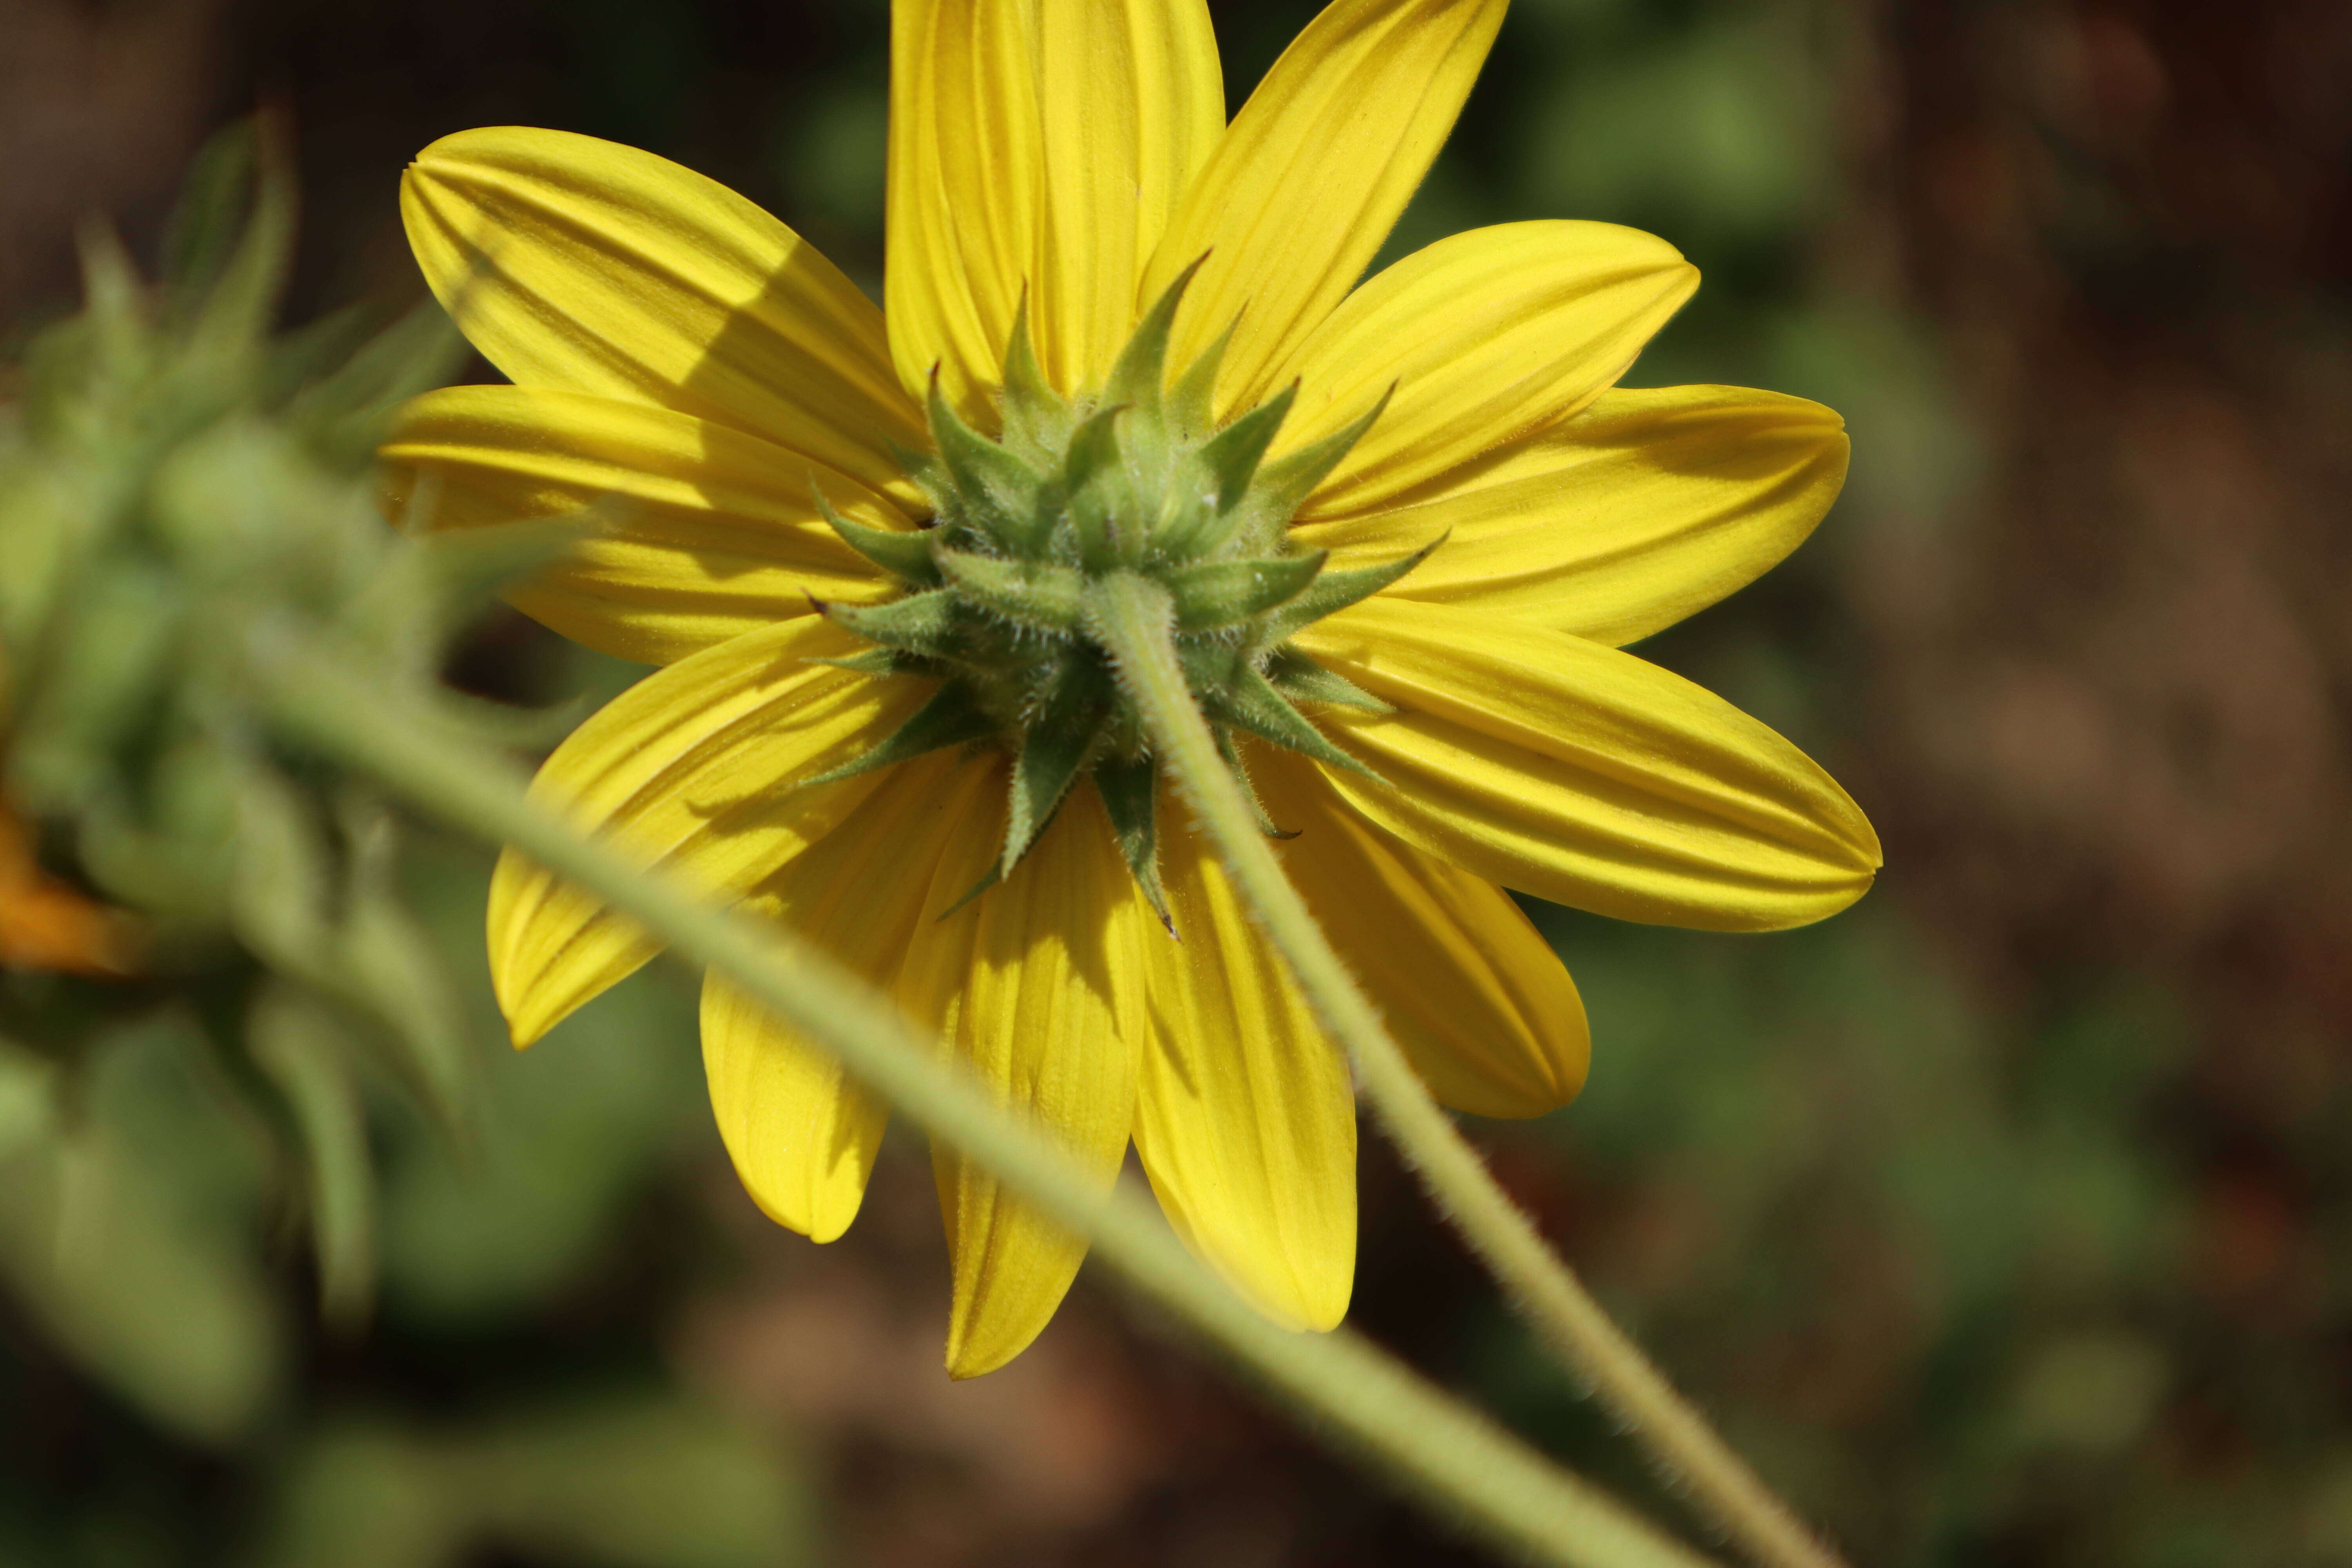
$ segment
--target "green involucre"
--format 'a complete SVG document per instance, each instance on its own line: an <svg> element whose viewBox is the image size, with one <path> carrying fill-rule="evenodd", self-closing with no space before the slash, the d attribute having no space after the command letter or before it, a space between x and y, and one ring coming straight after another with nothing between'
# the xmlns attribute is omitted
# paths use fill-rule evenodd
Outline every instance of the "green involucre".
<svg viewBox="0 0 2352 1568"><path fill-rule="evenodd" d="M1236 731L1360 773L1367 770L1326 739L1297 704L1338 704L1382 711L1383 705L1288 645L1296 631L1390 584L1426 556L1427 549L1381 567L1327 573L1325 552L1297 550L1287 536L1291 514L1379 416L1379 406L1338 435L1268 462L1294 388L1219 426L1209 403L1223 340L1166 385L1169 331L1192 270L1186 270L1147 314L1099 391L1066 399L1044 381L1022 311L1006 347L1001 434L992 439L964 424L933 384L928 405L933 451L901 458L935 509L929 525L915 534L865 528L825 510L838 536L907 588L904 596L876 607L819 606L833 620L877 646L856 668L939 682L935 698L886 742L826 780L958 744L995 744L1013 753L1006 837L992 880L1011 873L1082 778L1092 778L1139 886L1164 921L1153 821L1159 773L1140 713L1087 621L1089 594L1111 572L1139 574L1164 586L1174 607L1174 637L1190 691L1218 736L1227 767L1241 773Z"/></svg>

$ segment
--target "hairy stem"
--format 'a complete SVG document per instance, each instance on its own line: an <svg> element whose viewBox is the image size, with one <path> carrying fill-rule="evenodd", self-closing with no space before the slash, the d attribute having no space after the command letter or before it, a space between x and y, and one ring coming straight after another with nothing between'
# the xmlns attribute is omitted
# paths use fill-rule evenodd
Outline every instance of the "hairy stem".
<svg viewBox="0 0 2352 1568"><path fill-rule="evenodd" d="M782 1018L838 1055L851 1071L929 1133L944 1138L1092 1244L1095 1257L1275 1395L1302 1421L1386 1474L1436 1511L1514 1557L1576 1568L1705 1568L1706 1562L1356 1335L1301 1336L1270 1323L1184 1252L1143 1198L1127 1189L1100 1192L1047 1140L999 1108L974 1079L943 1066L887 1000L781 926L739 918L614 852L530 800L513 772L316 645L254 637L251 660L266 711L287 739L375 779L416 807L489 843L504 843L628 914L687 960L715 967Z"/></svg>
<svg viewBox="0 0 2352 1568"><path fill-rule="evenodd" d="M1624 1419L1661 1468L1682 1484L1746 1552L1771 1568L1840 1568L1839 1561L1723 1441L1614 1323L1501 1189L1445 1111L1436 1104L1286 876L1186 685L1173 646L1171 601L1160 584L1130 573L1101 578L1088 604L1089 630L1108 650L1145 721L1156 751L1326 1028L1348 1049L1378 1118L1435 1200L1559 1356Z"/></svg>

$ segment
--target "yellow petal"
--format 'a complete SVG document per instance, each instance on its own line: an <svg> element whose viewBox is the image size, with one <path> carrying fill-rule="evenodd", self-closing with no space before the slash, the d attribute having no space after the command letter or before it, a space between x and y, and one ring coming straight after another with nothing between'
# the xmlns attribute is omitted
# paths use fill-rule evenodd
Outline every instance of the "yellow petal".
<svg viewBox="0 0 2352 1568"><path fill-rule="evenodd" d="M1453 126L1501 22L1506 0L1336 0L1304 30L1269 71L1179 203L1146 274L1142 295L1151 298L1205 251L1210 258L1192 285L1172 343L1176 364L1185 363L1240 317L1219 381L1222 405L1254 404L1273 388L1275 372L1348 292L1382 243Z"/></svg>
<svg viewBox="0 0 2352 1568"><path fill-rule="evenodd" d="M999 384L1002 352L1031 273L1044 169L1033 44L1034 0L895 0L892 17L885 298L890 350L904 387L919 398L937 365L945 393L971 420L994 426L986 391Z"/></svg>
<svg viewBox="0 0 2352 1568"><path fill-rule="evenodd" d="M700 1016L704 1058L714 1115L742 1184L770 1217L822 1243L846 1230L860 1204L887 1118L887 1104L845 1074L841 1063L713 971L706 978ZM792 927L870 984L892 986L948 843L986 805L978 792L989 771L937 754L887 770L879 786L841 824L761 886L744 907Z"/></svg>
<svg viewBox="0 0 2352 1568"><path fill-rule="evenodd" d="M1302 649L1399 710L1385 718L1330 710L1324 725L1387 782L1333 772L1330 782L1351 805L1389 832L1481 878L1562 903L1628 920L1723 930L1771 930L1807 922L1843 909L1869 888L1880 861L1878 840L1857 806L1819 766L1768 728L1696 686L1621 651L1514 620L1379 596L1314 625L1297 638Z"/></svg>
<svg viewBox="0 0 2352 1568"><path fill-rule="evenodd" d="M863 645L828 622L808 616L740 637L653 673L592 716L546 761L532 786L533 796L644 859L717 893L743 894L828 831L880 784L879 772L804 790L793 784L854 758L908 716L924 697L920 682L881 680L809 660L853 654ZM518 1045L531 1042L580 1005L640 966L658 950L652 938L588 893L552 877L511 850L499 858L488 906L488 949L494 985Z"/></svg>
<svg viewBox="0 0 2352 1568"><path fill-rule="evenodd" d="M402 206L409 238L426 278L469 341L513 381L653 405L763 436L914 506L921 503L890 456L890 444L919 448L924 427L890 370L881 314L835 267L782 223L724 186L654 154L566 132L495 127L447 136L422 152L403 180Z"/></svg>
<svg viewBox="0 0 2352 1568"><path fill-rule="evenodd" d="M1253 774L1270 815L1299 836L1279 846L1286 868L1318 921L1382 1014L1399 1045L1438 1100L1456 1109L1486 1116L1521 1118L1543 1114L1574 1099L1585 1080L1591 1043L1582 1003L1563 964L1515 903L1498 888L1393 838L1349 809L1316 767L1292 754L1259 748L1252 755Z"/></svg>
<svg viewBox="0 0 2352 1568"><path fill-rule="evenodd" d="M1221 68L1205 0L1036 0L1034 55L1045 172L1042 219L1031 276L1035 290L1032 310L1042 364L1056 387L1073 393L1099 384L1137 323L1141 276L1175 203L1225 130Z"/></svg>
<svg viewBox="0 0 2352 1568"><path fill-rule="evenodd" d="M1155 929L1145 940L1151 1037L1145 1052L1135 1120L1135 1143L1165 1213L1189 1245L1270 1316L1294 1328L1329 1329L1345 1315L1355 1263L1357 1123L1349 1072L1340 1050L1327 1038L1218 863L1192 830L1162 835L1162 875L1180 942ZM1171 826L1181 816L1163 810Z"/></svg>
<svg viewBox="0 0 2352 1568"><path fill-rule="evenodd" d="M1776 564L1809 535L1841 490L1850 447L1839 416L1818 403L1727 386L1607 391L1588 410L1395 500L1385 509L1325 521L1309 515L1295 531L1301 547L1334 549L1343 565L1392 559L1445 536L1445 545L1387 593L1505 615L1616 647L1647 636L1731 594Z"/></svg>
<svg viewBox="0 0 2352 1568"><path fill-rule="evenodd" d="M821 520L814 490L844 515L872 527L911 528L909 520L887 500L815 460L724 426L640 404L533 387L484 385L445 388L408 403L379 454L388 465L387 512L404 524L432 529L474 528L569 514L592 506L598 529L559 561L508 592L511 601L560 633L593 647L639 662L666 663L780 620L809 613L811 596L859 602L887 596L888 583Z"/></svg>
<svg viewBox="0 0 2352 1568"><path fill-rule="evenodd" d="M1143 1028L1139 979L1142 911L1093 791L1080 790L1011 876L944 920L935 917L972 889L997 853L1003 811L980 818L943 859L900 980L900 999L1003 1102L1035 1119L1107 1189L1119 1170L1134 1113L1138 1048ZM1086 1252L1085 1240L1044 1218L948 1146L933 1144L934 1170L950 1249L954 1285L946 1365L956 1378L973 1376L1002 1365L1034 1340L1064 1297ZM995 797L1003 795L1003 763L989 769Z"/></svg>
<svg viewBox="0 0 2352 1568"><path fill-rule="evenodd" d="M1332 434L1369 412L1392 385L1395 394L1380 418L1318 490L1312 504L1323 515L1365 510L1586 405L1622 374L1644 343L1695 291L1698 274L1670 245L1641 231L1601 223L1540 220L1474 230L1435 242L1381 272L1342 302L1285 366L1283 381L1297 376L1302 388L1278 447L1286 450Z"/></svg>

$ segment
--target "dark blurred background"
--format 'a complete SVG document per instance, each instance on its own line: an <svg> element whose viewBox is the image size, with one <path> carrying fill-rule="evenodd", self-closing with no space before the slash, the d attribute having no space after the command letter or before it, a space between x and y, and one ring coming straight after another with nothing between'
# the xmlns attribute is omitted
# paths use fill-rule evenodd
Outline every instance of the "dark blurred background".
<svg viewBox="0 0 2352 1568"><path fill-rule="evenodd" d="M1706 286L1630 379L1750 383L1822 398L1851 421L1853 478L1817 539L1764 583L1643 648L1765 717L1825 761L1884 832L1889 868L1869 900L1821 928L1759 939L1679 933L1537 910L1586 990L1597 1047L1585 1099L1541 1123L1474 1127L1508 1182L1624 1320L1773 1480L1865 1564L2352 1565L2352 7L2328 0L1519 0L1467 115L1391 249L1477 224L1548 215L1613 218L1664 234L1703 268ZM1040 1343L1004 1373L950 1386L939 1369L946 1273L922 1152L895 1138L852 1235L823 1250L765 1225L732 1181L703 1105L688 978L648 973L521 1058L504 1051L480 971L481 859L428 840L412 872L478 1002L489 1107L478 1140L456 1151L389 1100L373 1127L385 1183L383 1298L364 1331L320 1329L299 1229L257 1174L248 1135L166 1042L124 1056L95 1091L156 1173L151 1226L94 1330L60 1348L53 1303L0 1303L0 1562L106 1568L1049 1564L1377 1564L1472 1560L1129 1315L1088 1276ZM435 136L486 122L554 125L646 145L726 181L779 212L870 287L880 277L886 16L881 0L0 0L0 324L72 309L74 224L98 211L146 244L202 137L261 103L291 112L308 203L297 312L420 297L395 211L402 164ZM1368 1142L1357 1323L1668 1519L1682 1504L1549 1371L1381 1150ZM485 689L542 700L629 679L508 617L482 627L462 672ZM1233 104L1315 8L1311 0L1216 4Z"/></svg>

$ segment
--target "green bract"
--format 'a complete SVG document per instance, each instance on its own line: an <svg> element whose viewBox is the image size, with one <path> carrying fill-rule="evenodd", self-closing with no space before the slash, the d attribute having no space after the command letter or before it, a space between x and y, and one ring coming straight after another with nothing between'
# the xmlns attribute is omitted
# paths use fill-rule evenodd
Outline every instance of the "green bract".
<svg viewBox="0 0 2352 1568"><path fill-rule="evenodd" d="M907 586L905 596L873 608L820 605L827 616L878 647L849 662L865 670L939 681L938 693L885 742L820 783L958 744L998 744L1014 752L1005 839L991 881L1006 876L1038 838L1080 777L1091 775L1131 871L1164 922L1169 917L1158 878L1154 818L1158 772L1139 712L1091 626L1090 586L1114 571L1148 576L1169 595L1180 661L1230 770L1246 786L1236 731L1359 772L1369 771L1330 742L1297 705L1325 702L1383 712L1386 706L1290 646L1296 631L1397 581L1435 546L1375 568L1327 571L1327 552L1296 550L1286 526L1297 508L1379 417L1379 405L1339 433L1269 462L1266 456L1296 395L1293 387L1220 426L1210 410L1223 338L1168 385L1165 374L1170 326L1197 263L1169 288L1141 322L1098 393L1066 399L1045 383L1021 314L1006 348L1001 436L992 440L968 426L940 395L935 373L928 404L935 452L901 458L935 508L931 524L915 534L868 528L825 510L842 540Z"/></svg>

